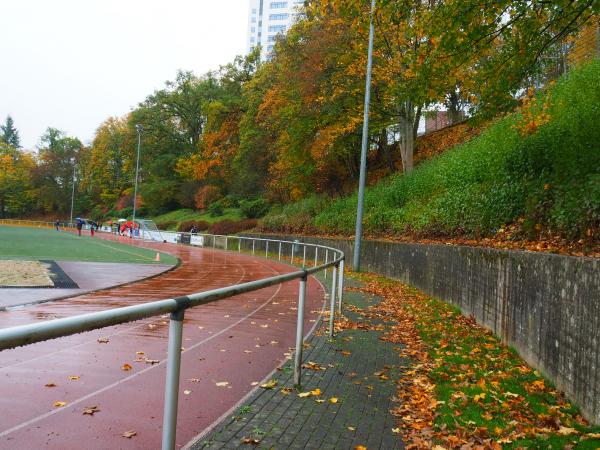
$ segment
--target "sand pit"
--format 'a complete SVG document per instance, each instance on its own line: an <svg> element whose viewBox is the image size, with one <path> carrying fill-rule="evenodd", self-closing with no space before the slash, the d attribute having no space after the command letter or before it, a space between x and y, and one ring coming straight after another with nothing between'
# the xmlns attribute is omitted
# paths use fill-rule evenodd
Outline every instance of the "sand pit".
<svg viewBox="0 0 600 450"><path fill-rule="evenodd" d="M49 265L37 261L0 260L0 287L52 287L54 284L49 275Z"/></svg>

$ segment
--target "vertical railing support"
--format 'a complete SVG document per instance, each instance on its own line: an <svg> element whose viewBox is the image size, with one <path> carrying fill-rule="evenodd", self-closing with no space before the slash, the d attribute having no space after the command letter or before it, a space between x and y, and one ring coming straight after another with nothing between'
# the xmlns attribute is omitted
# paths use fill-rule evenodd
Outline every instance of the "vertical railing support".
<svg viewBox="0 0 600 450"><path fill-rule="evenodd" d="M265 258L268 258L268 246L269 242L267 239L265 246Z"/></svg>
<svg viewBox="0 0 600 450"><path fill-rule="evenodd" d="M255 239L253 239L252 242L252 255L256 254L255 253Z"/></svg>
<svg viewBox="0 0 600 450"><path fill-rule="evenodd" d="M225 249L227 252L228 248L228 238L229 237L225 236Z"/></svg>
<svg viewBox="0 0 600 450"><path fill-rule="evenodd" d="M294 359L294 383L297 387L301 385L301 367L302 363L303 341L304 315L304 311L306 292L307 275L305 274L303 278L300 279L299 287L298 306L296 338L296 343Z"/></svg>
<svg viewBox="0 0 600 450"><path fill-rule="evenodd" d="M291 259L290 261L293 266L293 264L294 255L295 245L297 244L293 243L291 245Z"/></svg>
<svg viewBox="0 0 600 450"><path fill-rule="evenodd" d="M241 244L242 238L238 238L238 253L241 253Z"/></svg>
<svg viewBox="0 0 600 450"><path fill-rule="evenodd" d="M341 314L342 308L343 293L344 279L344 265L345 261L343 259L340 263L339 273L338 290L338 313Z"/></svg>
<svg viewBox="0 0 600 450"><path fill-rule="evenodd" d="M336 289L337 275L338 265L336 264L333 269L332 278L332 282L330 298L330 307L329 330L329 336L332 337L334 336L334 321L335 311Z"/></svg>
<svg viewBox="0 0 600 450"><path fill-rule="evenodd" d="M163 424L162 446L162 450L173 450L175 446L178 404L180 374L183 322L185 309L183 308L171 313L169 332L167 363L167 369L165 388L165 398Z"/></svg>
<svg viewBox="0 0 600 450"><path fill-rule="evenodd" d="M314 267L316 267L318 262L318 248L319 247L315 246L315 254Z"/></svg>
<svg viewBox="0 0 600 450"><path fill-rule="evenodd" d="M325 264L329 263L328 262L328 258L329 250L326 250L325 260ZM324 271L324 279L327 279L327 274L328 270L327 267Z"/></svg>
<svg viewBox="0 0 600 450"><path fill-rule="evenodd" d="M303 244L303 259L302 266L304 269L306 262L306 244Z"/></svg>
<svg viewBox="0 0 600 450"><path fill-rule="evenodd" d="M281 248L282 244L283 243L279 242L279 249L278 254L279 252L278 260L281 261Z"/></svg>

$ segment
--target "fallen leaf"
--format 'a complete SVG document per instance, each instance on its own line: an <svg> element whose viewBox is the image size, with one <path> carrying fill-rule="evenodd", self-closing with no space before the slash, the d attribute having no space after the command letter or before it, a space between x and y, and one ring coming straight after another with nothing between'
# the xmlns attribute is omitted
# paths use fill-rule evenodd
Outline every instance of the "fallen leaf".
<svg viewBox="0 0 600 450"><path fill-rule="evenodd" d="M132 369L132 366L130 364L126 363L121 366L121 370L126 371L128 371Z"/></svg>
<svg viewBox="0 0 600 450"><path fill-rule="evenodd" d="M263 324L261 325L260 326L260 327L265 328L269 327L268 326L268 324Z"/></svg>
<svg viewBox="0 0 600 450"><path fill-rule="evenodd" d="M188 379L188 381L196 383L200 382L200 379L196 378L190 378L192 379Z"/></svg>
<svg viewBox="0 0 600 450"><path fill-rule="evenodd" d="M298 394L298 397L303 398L305 398L311 396L311 392L303 392Z"/></svg>
<svg viewBox="0 0 600 450"><path fill-rule="evenodd" d="M49 383L45 384L45 387L56 387L56 384L51 382L52 383Z"/></svg>
<svg viewBox="0 0 600 450"><path fill-rule="evenodd" d="M56 401L53 405L56 407L62 407L66 405L68 403L61 401Z"/></svg>
<svg viewBox="0 0 600 450"><path fill-rule="evenodd" d="M338 398L334 397L333 397L329 399L330 403L334 403L332 404L338 403Z"/></svg>
<svg viewBox="0 0 600 450"><path fill-rule="evenodd" d="M253 445L258 445L260 442L261 441L253 438L243 438L241 442L242 444Z"/></svg>
<svg viewBox="0 0 600 450"><path fill-rule="evenodd" d="M323 399L315 399L315 402L319 403L323 403L326 401Z"/></svg>
<svg viewBox="0 0 600 450"><path fill-rule="evenodd" d="M401 430L398 426L398 428L392 428L392 433L397 434L398 434L402 431Z"/></svg>
<svg viewBox="0 0 600 450"><path fill-rule="evenodd" d="M122 437L129 438L129 439L137 435L137 432L134 430L130 430L125 432L122 434Z"/></svg>
<svg viewBox="0 0 600 450"><path fill-rule="evenodd" d="M366 447L362 445L358 445L354 447L354 450L368 450L367 447Z"/></svg>
<svg viewBox="0 0 600 450"><path fill-rule="evenodd" d="M269 380L269 381L260 385L261 388L266 389L272 389L277 386L278 382L275 380Z"/></svg>
<svg viewBox="0 0 600 450"><path fill-rule="evenodd" d="M259 383L260 382L254 381L252 383L251 381L251 386L257 386Z"/></svg>
<svg viewBox="0 0 600 450"><path fill-rule="evenodd" d="M355 431L356 429L355 427L349 426L346 428L350 431Z"/></svg>
<svg viewBox="0 0 600 450"><path fill-rule="evenodd" d="M187 395L191 394L193 392L190 390L184 390L184 394Z"/></svg>
<svg viewBox="0 0 600 450"><path fill-rule="evenodd" d="M136 355L143 355L146 353L143 351L138 351L137 350Z"/></svg>
<svg viewBox="0 0 600 450"><path fill-rule="evenodd" d="M281 393L286 395L292 392L293 390L292 388L288 387L283 387L285 388L281 389Z"/></svg>
<svg viewBox="0 0 600 450"><path fill-rule="evenodd" d="M580 433L575 429L573 428L563 427L565 426L560 426L557 432L561 435L567 435L576 434Z"/></svg>
<svg viewBox="0 0 600 450"><path fill-rule="evenodd" d="M349 351L343 350L345 351L341 351L341 353L343 356L347 356L351 355L351 352Z"/></svg>
<svg viewBox="0 0 600 450"><path fill-rule="evenodd" d="M215 383L217 387L225 387L229 385L229 382L225 381L223 382L217 382Z"/></svg>
<svg viewBox="0 0 600 450"><path fill-rule="evenodd" d="M100 343L108 343L109 341L109 339L107 338L101 338L97 339L97 342Z"/></svg>
<svg viewBox="0 0 600 450"><path fill-rule="evenodd" d="M79 380L80 378L81 377L77 375L76 375L69 376L69 379L72 380Z"/></svg>
<svg viewBox="0 0 600 450"><path fill-rule="evenodd" d="M315 389L311 391L310 390L310 394L314 396L318 396L321 395L322 391L318 388Z"/></svg>
<svg viewBox="0 0 600 450"><path fill-rule="evenodd" d="M95 413L100 411L97 406L87 406L89 407L85 407L83 411L83 415L89 415L93 416L94 414Z"/></svg>

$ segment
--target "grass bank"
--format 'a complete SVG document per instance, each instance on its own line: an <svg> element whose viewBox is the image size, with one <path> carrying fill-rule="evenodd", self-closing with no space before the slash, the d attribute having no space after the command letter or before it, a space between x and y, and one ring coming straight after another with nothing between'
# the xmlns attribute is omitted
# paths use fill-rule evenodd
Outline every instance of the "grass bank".
<svg viewBox="0 0 600 450"><path fill-rule="evenodd" d="M412 233L422 236L492 236L510 229L515 238L531 238L554 234L572 241L597 242L600 223L600 119L600 59L570 73L555 85L528 98L519 111L498 120L476 138L422 163L409 175L394 175L366 190L364 228L369 235L390 236ZM317 196L273 210L262 222L262 230L277 232L302 232L345 235L353 235L357 199L355 195L335 200Z"/></svg>

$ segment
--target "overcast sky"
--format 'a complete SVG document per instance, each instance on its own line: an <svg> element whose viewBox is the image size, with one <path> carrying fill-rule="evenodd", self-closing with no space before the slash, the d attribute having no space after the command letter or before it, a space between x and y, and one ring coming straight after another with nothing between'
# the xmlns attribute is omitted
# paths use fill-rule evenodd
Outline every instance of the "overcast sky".
<svg viewBox="0 0 600 450"><path fill-rule="evenodd" d="M90 142L98 125L110 116L124 115L155 90L163 87L165 81L174 79L178 69L191 70L198 74L217 68L245 52L248 0L12 0L3 2L0 8L0 122L4 123L6 116L11 115L20 134L22 147L33 149L48 126L58 128L86 143Z"/></svg>

